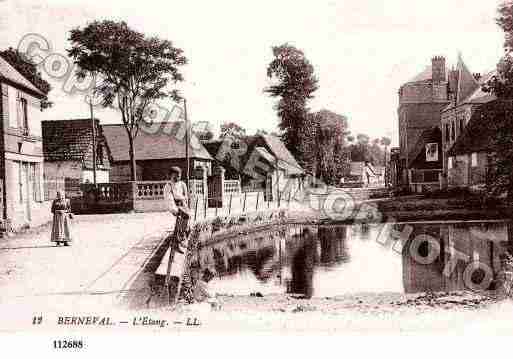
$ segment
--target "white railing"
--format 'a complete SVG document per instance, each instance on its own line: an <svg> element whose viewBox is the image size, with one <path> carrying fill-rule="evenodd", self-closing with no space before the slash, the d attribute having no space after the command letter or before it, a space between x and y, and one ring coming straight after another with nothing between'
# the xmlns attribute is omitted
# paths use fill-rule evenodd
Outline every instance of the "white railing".
<svg viewBox="0 0 513 359"><path fill-rule="evenodd" d="M203 180L190 180L190 193L194 196L203 197L205 193L204 182Z"/></svg>
<svg viewBox="0 0 513 359"><path fill-rule="evenodd" d="M224 191L226 195L239 195L241 194L241 190L240 181L236 180L225 180L224 183Z"/></svg>
<svg viewBox="0 0 513 359"><path fill-rule="evenodd" d="M135 200L163 200L165 195L165 187L168 182L164 181L146 181L142 182L137 182L137 186L135 196Z"/></svg>

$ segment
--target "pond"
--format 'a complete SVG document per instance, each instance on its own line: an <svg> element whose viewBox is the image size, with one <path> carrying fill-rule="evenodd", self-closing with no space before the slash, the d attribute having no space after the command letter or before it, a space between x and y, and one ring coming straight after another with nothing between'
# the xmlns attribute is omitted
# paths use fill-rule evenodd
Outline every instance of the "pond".
<svg viewBox="0 0 513 359"><path fill-rule="evenodd" d="M387 224L327 225L287 225L259 232L243 234L203 246L194 258L193 265L204 273L214 274L208 286L213 293L239 295L264 295L274 293L288 293L311 297L329 297L346 294L370 292L387 292L412 293L429 291L480 290L494 290L497 285L497 276L501 267L501 261L509 244L510 223L503 221L426 222Z"/></svg>

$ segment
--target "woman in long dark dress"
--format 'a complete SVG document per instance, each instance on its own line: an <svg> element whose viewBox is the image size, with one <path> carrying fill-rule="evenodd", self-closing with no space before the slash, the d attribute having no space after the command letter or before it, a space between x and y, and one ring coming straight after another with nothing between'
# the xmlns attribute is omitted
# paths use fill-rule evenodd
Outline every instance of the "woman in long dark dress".
<svg viewBox="0 0 513 359"><path fill-rule="evenodd" d="M57 194L57 198L53 201L51 210L53 214L53 221L51 239L52 242L56 242L57 247L62 243L66 246L69 246L69 244L72 240L70 217L72 216L70 204L69 200L65 198L64 193L58 190Z"/></svg>

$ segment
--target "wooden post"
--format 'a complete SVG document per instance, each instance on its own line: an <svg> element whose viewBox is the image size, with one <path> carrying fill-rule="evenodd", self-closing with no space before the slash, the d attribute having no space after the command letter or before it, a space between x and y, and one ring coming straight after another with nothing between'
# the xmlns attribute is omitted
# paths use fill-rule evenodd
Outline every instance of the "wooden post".
<svg viewBox="0 0 513 359"><path fill-rule="evenodd" d="M256 212L258 210L259 200L259 193L261 192L257 192L256 208Z"/></svg>
<svg viewBox="0 0 513 359"><path fill-rule="evenodd" d="M244 192L243 207L243 213L245 213L246 206L247 192Z"/></svg>
<svg viewBox="0 0 513 359"><path fill-rule="evenodd" d="M228 214L232 214L231 213L232 200L233 194L230 194L230 198L229 205Z"/></svg>
<svg viewBox="0 0 513 359"><path fill-rule="evenodd" d="M199 198L197 195L196 199L195 208L194 220L196 221L197 216L198 204Z"/></svg>
<svg viewBox="0 0 513 359"><path fill-rule="evenodd" d="M208 197L206 196L204 196L204 218L206 218L207 206L208 201Z"/></svg>

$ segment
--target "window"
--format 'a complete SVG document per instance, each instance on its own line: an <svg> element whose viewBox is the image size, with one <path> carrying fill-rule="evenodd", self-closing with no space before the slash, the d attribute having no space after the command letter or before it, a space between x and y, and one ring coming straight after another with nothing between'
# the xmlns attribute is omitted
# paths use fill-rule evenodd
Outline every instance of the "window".
<svg viewBox="0 0 513 359"><path fill-rule="evenodd" d="M21 121L20 126L22 130L25 135L28 135L29 131L28 115L27 100L24 98L20 98L21 114Z"/></svg>
<svg viewBox="0 0 513 359"><path fill-rule="evenodd" d="M459 134L461 135L464 129L464 119L460 119L460 123Z"/></svg>
<svg viewBox="0 0 513 359"><path fill-rule="evenodd" d="M434 162L438 161L438 144L436 143L429 143L427 144L426 145L426 162Z"/></svg>
<svg viewBox="0 0 513 359"><path fill-rule="evenodd" d="M18 109L17 105L18 97L18 91L13 88L14 87L8 86L8 111L9 127L14 127L15 129L18 125Z"/></svg>
<svg viewBox="0 0 513 359"><path fill-rule="evenodd" d="M454 141L455 139L455 125L454 120L451 124L451 141Z"/></svg>
<svg viewBox="0 0 513 359"><path fill-rule="evenodd" d="M453 167L453 157L449 157L448 160L448 169L452 169Z"/></svg>
<svg viewBox="0 0 513 359"><path fill-rule="evenodd" d="M449 142L450 140L450 129L449 124L446 124L445 127L445 136L446 142Z"/></svg>
<svg viewBox="0 0 513 359"><path fill-rule="evenodd" d="M477 167L478 165L478 157L476 152L475 152L471 154L471 166L473 167Z"/></svg>

